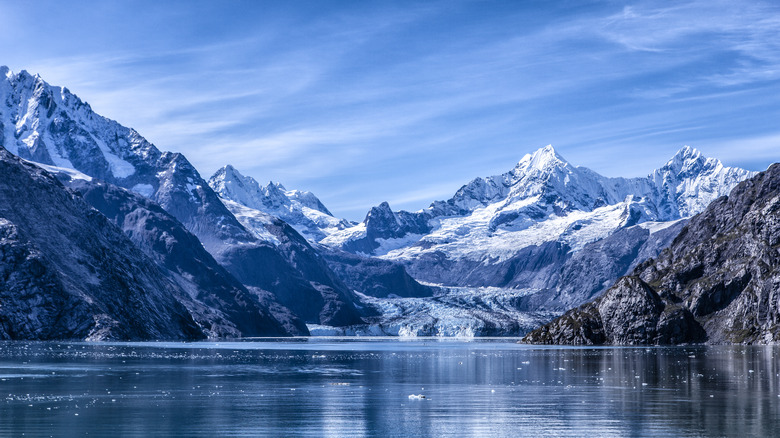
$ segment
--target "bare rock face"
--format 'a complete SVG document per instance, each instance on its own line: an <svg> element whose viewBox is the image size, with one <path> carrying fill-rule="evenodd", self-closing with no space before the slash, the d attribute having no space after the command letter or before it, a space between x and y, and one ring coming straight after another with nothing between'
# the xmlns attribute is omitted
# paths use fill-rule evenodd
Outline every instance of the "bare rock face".
<svg viewBox="0 0 780 438"><path fill-rule="evenodd" d="M204 249L199 240L178 221L159 206L146 198L105 182L78 180L73 180L68 183L91 205L120 227L143 252L156 262L163 272L187 294L177 297L191 313L196 321L210 337L221 338L228 337L283 336L291 334L308 334L303 322L299 320L291 327L287 327L273 316L268 308L259 301L257 295L251 293L233 277Z"/></svg>
<svg viewBox="0 0 780 438"><path fill-rule="evenodd" d="M620 280L601 297L572 311L528 335L523 341L535 343L590 344L672 344L699 342L720 343L772 343L780 340L780 194L780 164L774 164L766 171L738 185L728 196L717 199L703 212L690 220L673 242L658 258L641 263L630 276Z"/></svg>
<svg viewBox="0 0 780 438"><path fill-rule="evenodd" d="M200 339L205 336L185 308L174 297L181 292L160 271L120 230L101 214L87 205L81 197L69 191L53 176L40 168L24 162L0 147L0 339L111 339L134 340L171 339L185 340Z"/></svg>

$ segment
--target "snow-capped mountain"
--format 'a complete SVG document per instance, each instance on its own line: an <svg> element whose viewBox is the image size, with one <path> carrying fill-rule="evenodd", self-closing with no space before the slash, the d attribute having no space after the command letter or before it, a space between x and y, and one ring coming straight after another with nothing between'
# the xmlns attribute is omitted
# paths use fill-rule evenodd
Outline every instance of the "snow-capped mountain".
<svg viewBox="0 0 780 438"><path fill-rule="evenodd" d="M2 66L0 75L0 144L16 155L43 164L73 169L95 178L138 193L157 203L186 227L228 272L249 288L261 295L270 290L281 303L297 306L293 311L307 322L335 324L347 324L360 322L359 312L354 305L350 290L331 272L324 260L290 227L276 227L283 244L277 245L258 238L240 223L182 154L160 151L135 131L94 113L90 106L64 88L51 86L38 76L32 76L25 71L15 74Z"/></svg>
<svg viewBox="0 0 780 438"><path fill-rule="evenodd" d="M464 186L449 200L435 202L428 208L418 212L392 212L386 204L375 207L361 224L332 234L320 243L353 251L360 251L415 265L416 260L432 255L449 261L466 260L482 264L492 264L510 259L521 249L556 241L573 252L589 243L606 237L618 229L645 222L663 222L688 217L700 211L714 199L725 194L738 182L755 174L742 169L725 167L717 160L704 157L694 149L685 146L668 163L645 178L606 178L586 168L573 166L560 156L550 145L524 157L511 171L501 175L475 179ZM424 280L437 281L442 279L414 269Z"/></svg>
<svg viewBox="0 0 780 438"><path fill-rule="evenodd" d="M364 303L377 309L381 316L370 319L371 324L339 331L347 333L385 334L408 333L443 335L454 333L501 334L517 333L518 311L563 311L600 294L612 282L640 262L657 255L679 232L686 218L702 210L707 204L756 172L724 167L718 160L704 157L695 149L685 146L665 165L644 178L607 178L586 168L572 166L549 145L523 157L511 171L501 175L475 179L458 190L450 200L433 202L429 208L417 212L393 211L386 202L370 209L362 223L344 228L327 226L306 234L310 236L326 235L318 243L332 248L403 264L414 279L444 287L434 298L362 298ZM262 221L250 222L265 213L286 214L291 203L278 196L275 204L270 190L226 167L209 181L247 228L262 230ZM288 215L287 220L311 230L312 222ZM463 305L470 293L479 306ZM479 309L485 306L492 310L485 312ZM539 320L527 314L528 321Z"/></svg>
<svg viewBox="0 0 780 438"><path fill-rule="evenodd" d="M286 190L282 184L270 182L264 187L251 177L243 175L231 165L227 165L217 171L208 181L210 186L224 199L230 200L252 209L261 211L279 218L288 223L311 242L317 242L333 232L357 225L349 221L335 218L332 214L313 193L307 191L293 190Z"/></svg>
<svg viewBox="0 0 780 438"><path fill-rule="evenodd" d="M351 289L368 296L381 297L417 297L432 296L436 288L422 285L410 277L403 266L391 261L351 254L347 252L317 244L316 241L329 234L356 224L334 218L316 196L308 192L293 190L288 192L281 184L270 183L265 187L260 185L253 178L244 176L228 164L216 172L209 180L209 184L221 197L224 204L244 226L258 238L276 245L280 245L276 223L283 222L288 223L311 241L326 261L331 270Z"/></svg>
<svg viewBox="0 0 780 438"><path fill-rule="evenodd" d="M644 222L678 220L699 212L714 199L727 193L738 182L755 174L742 169L724 167L718 160L704 157L695 149L685 146L665 165L644 178L607 178L586 168L573 166L560 156L550 145L527 155L510 171L501 175L474 179L460 189L448 201L437 201L419 212L392 212L386 203L373 208L361 224L329 235L321 243L355 252L362 252L397 260L412 260L428 254L443 254L448 260L465 259L481 262L501 261L511 257L520 249L555 240L573 250L605 237L620 228Z"/></svg>

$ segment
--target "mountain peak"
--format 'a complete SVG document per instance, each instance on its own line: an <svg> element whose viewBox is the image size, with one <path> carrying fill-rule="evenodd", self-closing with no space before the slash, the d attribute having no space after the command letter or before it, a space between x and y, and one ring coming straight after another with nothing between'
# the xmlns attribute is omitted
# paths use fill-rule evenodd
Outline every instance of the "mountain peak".
<svg viewBox="0 0 780 438"><path fill-rule="evenodd" d="M385 232L388 230L395 230L399 226L398 221L388 202L384 201L377 206L371 208L367 214L363 222L366 224L367 229L378 230L381 232Z"/></svg>
<svg viewBox="0 0 780 438"><path fill-rule="evenodd" d="M228 164L217 170L210 179L220 178L227 179L243 179L243 175L234 167L232 165Z"/></svg>
<svg viewBox="0 0 780 438"><path fill-rule="evenodd" d="M10 67L4 66L0 66L0 77L7 77L11 75L12 73L9 68Z"/></svg>
<svg viewBox="0 0 780 438"><path fill-rule="evenodd" d="M266 187L267 190L270 190L272 186L274 190L282 192L286 192L287 190L283 185L282 183L278 182L274 182L269 180L269 182L267 186Z"/></svg>
<svg viewBox="0 0 780 438"><path fill-rule="evenodd" d="M704 155L697 149L687 145L685 145L674 155L671 161L677 160L681 161L692 160L696 160Z"/></svg>
<svg viewBox="0 0 780 438"><path fill-rule="evenodd" d="M220 170L225 172L226 173L239 173L237 169L233 166L230 164L226 164L228 165L223 166Z"/></svg>
<svg viewBox="0 0 780 438"><path fill-rule="evenodd" d="M516 166L518 170L528 171L532 170L543 171L558 167L564 167L569 164L563 157L556 152L552 145L548 145L537 150L531 154L526 154Z"/></svg>
<svg viewBox="0 0 780 438"><path fill-rule="evenodd" d="M719 160L705 157L700 151L690 146L685 145L658 171L671 171L677 173L688 173L694 170L702 168L706 166L712 167L716 167L722 163Z"/></svg>

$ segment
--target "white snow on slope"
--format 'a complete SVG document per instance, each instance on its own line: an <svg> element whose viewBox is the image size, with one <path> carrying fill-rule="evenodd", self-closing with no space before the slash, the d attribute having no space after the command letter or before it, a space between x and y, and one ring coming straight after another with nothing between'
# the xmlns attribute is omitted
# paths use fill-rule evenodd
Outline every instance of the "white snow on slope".
<svg viewBox="0 0 780 438"><path fill-rule="evenodd" d="M266 229L266 225L270 225L273 221L273 217L264 212L246 207L236 202L225 199L221 199L228 209L245 228L260 240L276 245L280 244L279 239Z"/></svg>
<svg viewBox="0 0 780 438"><path fill-rule="evenodd" d="M68 175L71 179L76 180L92 181L93 178L76 170L70 168L53 166L39 163L34 161L24 160L25 161L35 165L54 174L63 174Z"/></svg>
<svg viewBox="0 0 780 438"><path fill-rule="evenodd" d="M586 168L572 166L556 153L552 147L548 146L524 157L512 171L502 175L476 179L464 186L447 202L438 201L416 214L425 215L432 230L420 239L415 236L396 236L394 241L408 244L387 252L385 242L377 240L379 246L372 254L388 259L411 260L425 253L443 253L450 259L488 260L494 262L506 260L522 248L557 240L575 251L589 243L603 238L623 227L644 222L668 222L691 216L703 210L713 199L728 193L737 183L757 173L741 169L724 167L718 160L703 157L700 152L686 146L662 167L646 178L606 178ZM321 243L340 248L353 240L365 238L365 223L327 236Z"/></svg>
<svg viewBox="0 0 780 438"><path fill-rule="evenodd" d="M265 186L260 185L255 179L243 175L232 166L227 165L217 171L209 180L209 184L221 197L238 203L249 208L267 213L284 220L311 242L317 242L331 234L352 226L354 223L333 217L315 195L309 192L296 190L286 190L281 184L271 182Z"/></svg>
<svg viewBox="0 0 780 438"><path fill-rule="evenodd" d="M33 76L25 71L15 74L3 66L0 81L0 101L6 104L0 106L0 121L3 125L2 144L11 152L19 156L62 168L77 168L74 161L93 168L105 167L115 178L126 178L136 173L135 167L123 158L129 151L107 145L102 139L124 137L129 130L111 120L95 115L89 106L64 88L49 85L38 75ZM79 127L68 124L70 120L77 122ZM89 154L93 150L100 153Z"/></svg>

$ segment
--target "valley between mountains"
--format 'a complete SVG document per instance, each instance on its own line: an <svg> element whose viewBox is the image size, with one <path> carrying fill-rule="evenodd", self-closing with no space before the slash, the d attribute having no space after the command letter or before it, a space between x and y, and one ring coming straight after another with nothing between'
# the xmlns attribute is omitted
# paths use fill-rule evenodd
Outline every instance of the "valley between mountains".
<svg viewBox="0 0 780 438"><path fill-rule="evenodd" d="M190 339L309 335L464 336L527 336L527 342L585 344L721 342L775 343L779 335L778 281L780 221L777 165L762 173L727 166L687 146L644 178L610 178L570 163L550 145L524 156L506 173L467 181L452 197L415 212L397 211L385 202L369 209L362 223L335 217L314 194L271 182L264 185L228 163L207 179L182 154L161 151L134 130L99 115L66 88L50 85L38 76L1 67L0 78L0 339L75 339L108 340Z"/></svg>

